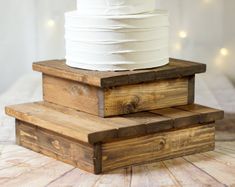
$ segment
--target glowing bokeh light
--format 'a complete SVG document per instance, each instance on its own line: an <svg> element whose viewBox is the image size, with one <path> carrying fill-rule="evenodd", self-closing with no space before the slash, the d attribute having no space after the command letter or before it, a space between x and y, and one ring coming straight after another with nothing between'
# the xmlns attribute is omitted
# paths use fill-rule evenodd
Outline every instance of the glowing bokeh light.
<svg viewBox="0 0 235 187"><path fill-rule="evenodd" d="M54 27L55 25L55 21L51 19L50 18L47 22L47 25L50 27Z"/></svg>
<svg viewBox="0 0 235 187"><path fill-rule="evenodd" d="M179 37L182 38L186 38L188 35L186 31L180 31L179 33Z"/></svg>
<svg viewBox="0 0 235 187"><path fill-rule="evenodd" d="M223 56L227 56L229 54L228 49L224 48L221 48L220 50L220 54Z"/></svg>

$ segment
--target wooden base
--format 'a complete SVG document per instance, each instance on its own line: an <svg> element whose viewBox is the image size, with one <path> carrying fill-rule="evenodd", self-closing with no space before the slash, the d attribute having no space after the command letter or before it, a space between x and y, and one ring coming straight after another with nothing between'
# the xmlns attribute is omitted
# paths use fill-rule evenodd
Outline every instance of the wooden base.
<svg viewBox="0 0 235 187"><path fill-rule="evenodd" d="M191 104L194 102L194 76L175 79L162 80L150 83L146 83L106 88L100 88L73 81L47 75L43 74L43 97L45 101L61 105L67 107L82 111L102 117L114 116L151 110L169 107Z"/></svg>
<svg viewBox="0 0 235 187"><path fill-rule="evenodd" d="M96 144L92 146L67 137L44 129L35 127L35 125L25 123L21 121L17 121L16 129L17 139L17 144L43 154L73 165L89 172L98 174L119 168L140 164L159 161L178 157L212 150L214 149L215 135L215 128L213 124L201 126L180 130L161 133L155 133L150 135L107 143Z"/></svg>
<svg viewBox="0 0 235 187"><path fill-rule="evenodd" d="M52 104L44 102L38 102L12 106L6 108L6 113L16 118L16 135L18 144L35 151L73 165L87 171L98 174L118 168L149 162L153 162L206 151L213 150L214 146L214 139L215 132L214 121L223 118L223 111L218 110L198 105L189 105L176 108L169 108L110 118L102 118Z"/></svg>
<svg viewBox="0 0 235 187"><path fill-rule="evenodd" d="M159 68L135 71L113 72L102 72L83 70L72 68L65 65L64 61L50 61L34 63L33 68L35 70L43 73L43 97L44 101L53 103L102 117L116 116L120 115L152 110L169 107L191 104L194 102L195 73L201 73L206 71L206 66L202 64L171 59L170 64Z"/></svg>

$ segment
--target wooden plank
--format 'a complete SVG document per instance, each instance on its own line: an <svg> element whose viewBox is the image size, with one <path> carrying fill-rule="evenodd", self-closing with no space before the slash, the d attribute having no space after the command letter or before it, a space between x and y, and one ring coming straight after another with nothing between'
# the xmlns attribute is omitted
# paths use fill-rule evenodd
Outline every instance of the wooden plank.
<svg viewBox="0 0 235 187"><path fill-rule="evenodd" d="M194 75L190 77L188 83L188 104L193 104L195 99L195 75Z"/></svg>
<svg viewBox="0 0 235 187"><path fill-rule="evenodd" d="M48 184L51 181L59 177L65 173L70 171L73 167L71 166L45 157L41 157L40 159L29 162L23 163L17 167L13 167L6 170L0 170L1 179L0 184L2 186L14 187L15 186L44 186Z"/></svg>
<svg viewBox="0 0 235 187"><path fill-rule="evenodd" d="M47 185L47 187L56 187L60 186L79 187L77 186L84 187L97 187L101 186L114 187L124 187L128 186L131 182L131 177L130 168L126 169L123 169L117 170L107 173L103 175L95 175L84 172L78 169L76 169L56 179Z"/></svg>
<svg viewBox="0 0 235 187"><path fill-rule="evenodd" d="M122 86L104 89L70 80L47 75L43 73L43 97L45 101L53 103L74 109L103 117L114 116L125 114L134 113L142 111L147 111L155 109L163 108L188 104L188 101L192 91L194 92L193 85L189 87L190 82L192 82L192 78L188 77L173 79L163 80L155 82Z"/></svg>
<svg viewBox="0 0 235 187"><path fill-rule="evenodd" d="M44 187L43 183L46 182L46 183L51 180L57 177L58 177L65 172L72 168L72 166L63 163L59 163L58 161L45 157L43 157L38 154L23 148L21 148L18 146L14 145L15 146L7 146L5 151L9 151L6 149L9 147L14 148L10 150L11 152L11 156L6 161L6 166L9 166L8 167L0 169L0 186L19 186L19 184L23 185L24 184L27 186L33 186L40 184ZM14 163L15 166L9 167L12 165L9 163ZM18 153L19 147L21 152L19 154L19 151ZM39 180L41 179L42 181ZM32 185L29 184L31 183Z"/></svg>
<svg viewBox="0 0 235 187"><path fill-rule="evenodd" d="M144 164L146 165L137 166L133 166L132 169L132 176L131 185L129 186L138 187L143 187L147 186L152 187L158 186L175 187L180 187L181 185L169 171L167 167L162 163L164 162L156 162L158 163Z"/></svg>
<svg viewBox="0 0 235 187"><path fill-rule="evenodd" d="M233 164L230 162L226 160L221 159L221 156L213 155L215 153L204 153L206 154L201 154L193 155L185 157L186 160L190 162L197 167L206 172L216 179L221 183L227 186L234 186L235 182L235 167L233 162Z"/></svg>
<svg viewBox="0 0 235 187"><path fill-rule="evenodd" d="M134 71L112 72L89 71L80 69L72 68L66 65L64 60L55 60L42 62L38 62L33 64L33 69L36 71L42 72L45 74L72 80L99 87L106 88L110 87L117 86L132 84L136 84L146 82L148 82L165 79L176 78L193 75L197 73L202 73L206 71L206 65L204 64L197 63L186 61L174 59L170 59L170 64L162 67L143 70Z"/></svg>
<svg viewBox="0 0 235 187"><path fill-rule="evenodd" d="M96 156L93 151L93 147L88 144L82 144L75 140L71 139L41 128L36 128L35 126L19 121L16 126L19 132L19 145L30 149L34 151L51 157L64 162L75 166L87 171L94 173L95 171L93 160Z"/></svg>
<svg viewBox="0 0 235 187"><path fill-rule="evenodd" d="M202 123L211 122L211 120L220 120L224 118L224 111L212 108L201 106L203 105L193 104L191 105L182 106L176 107L176 108L187 111L193 112L197 114L200 114L200 123Z"/></svg>
<svg viewBox="0 0 235 187"><path fill-rule="evenodd" d="M149 135L131 139L108 143L104 143L102 146L102 168L104 172L117 168L135 164L139 164L145 162L164 160L186 155L193 154L214 149L214 142L215 130L214 125L208 125L202 126L181 130L161 133L157 134Z"/></svg>
<svg viewBox="0 0 235 187"><path fill-rule="evenodd" d="M97 87L91 86L74 81L57 77L50 76L43 74L43 96L44 100L50 102L71 108L76 109L97 115L99 114L99 102L100 98L99 97L99 93L100 89Z"/></svg>
<svg viewBox="0 0 235 187"><path fill-rule="evenodd" d="M182 128L186 127L190 124L196 124L200 123L200 116L201 115L190 112L182 110L175 108L164 108L166 109L161 109L152 111L150 112L157 114L162 115L162 116L171 118L174 122L174 128Z"/></svg>
<svg viewBox="0 0 235 187"><path fill-rule="evenodd" d="M163 162L169 171L180 184L182 186L205 186L222 187L225 185L219 182L214 178L207 173L194 166L194 165L182 158L175 158L177 159L168 160Z"/></svg>
<svg viewBox="0 0 235 187"><path fill-rule="evenodd" d="M93 148L94 152L93 162L94 164L94 173L96 174L100 174L102 171L102 166L101 162L102 158L102 149L101 151L102 144L100 143L96 143L98 144L95 144Z"/></svg>
<svg viewBox="0 0 235 187"><path fill-rule="evenodd" d="M82 142L93 144L101 142L113 141L121 138L125 138L142 135L169 130L175 130L181 127L180 123L184 124L184 127L190 127L194 125L198 126L198 124L194 124L196 115L192 115L192 117L186 116L181 116L175 121L173 117L167 117L157 115L152 113L146 112L129 115L121 116L123 117L102 118L92 115L49 103L45 102L38 102L34 103L31 103L7 107L6 108L6 113L20 120L34 125L63 135L71 138L79 140ZM213 123L218 116L210 115L210 110L208 110L208 113L203 113L211 117L203 121L200 119L200 123L208 122L208 119L210 119ZM208 107L204 107L205 110ZM179 124L177 126L177 120Z"/></svg>
<svg viewBox="0 0 235 187"><path fill-rule="evenodd" d="M151 110L175 106L184 105L188 104L188 97L189 91L188 84L188 77L183 78L164 80L156 82L142 84L123 86L110 88L105 90L104 95L105 100L104 101L105 112L105 116L111 116L123 114L135 113L135 112Z"/></svg>
<svg viewBox="0 0 235 187"><path fill-rule="evenodd" d="M118 130L118 136L119 138L130 137L134 137L147 134L169 130L173 128L172 119L158 115L148 112L140 112L142 113L138 113L125 115L123 117L119 117L109 118L109 121L113 122L113 126L115 126Z"/></svg>
<svg viewBox="0 0 235 187"><path fill-rule="evenodd" d="M98 121L99 117L93 116L85 113L74 111L77 115L72 115L64 113L47 106L42 103L32 103L28 104L18 105L6 108L6 113L22 121L24 121L37 126L72 138L77 139L84 142L94 142L100 139L113 138L117 136L116 129L111 126L107 124L103 123L104 122L99 120ZM63 108L66 111L70 111L70 109ZM96 120L95 122L94 117Z"/></svg>

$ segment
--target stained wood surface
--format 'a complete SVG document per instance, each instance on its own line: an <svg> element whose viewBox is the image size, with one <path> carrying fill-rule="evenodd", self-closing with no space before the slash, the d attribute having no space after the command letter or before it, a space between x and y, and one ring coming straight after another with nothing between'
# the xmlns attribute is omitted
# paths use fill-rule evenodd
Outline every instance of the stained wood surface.
<svg viewBox="0 0 235 187"><path fill-rule="evenodd" d="M172 112L169 108L169 113L163 114L161 112L161 116L152 114L151 119L148 112L128 116L107 118L102 118L56 105L39 101L38 103L30 103L6 107L6 113L11 116L22 121L33 124L39 127L79 140L83 142L94 144L95 143L109 141L120 138L128 137L130 131L136 136L148 134L166 130L181 128L175 119L181 120L184 127L194 125L200 123L202 124L211 120L210 123L223 118L223 111L195 105L194 109L200 107L201 112L203 109L204 115L207 115L206 121L204 122L201 113L192 113L192 120L188 114L187 118L181 116L185 109L180 112L173 117L171 117ZM121 132L118 131L121 126ZM126 134L122 132L126 130ZM141 130L134 130L139 129Z"/></svg>
<svg viewBox="0 0 235 187"><path fill-rule="evenodd" d="M128 139L104 144L99 143L93 146L78 141L38 127L32 124L28 124L17 120L16 127L17 144L44 155L51 157L92 173L99 174L113 170L118 168L147 163L170 159L182 156L214 150L215 138L215 128L214 124L194 127L175 131L163 132Z"/></svg>
<svg viewBox="0 0 235 187"><path fill-rule="evenodd" d="M119 86L108 88L101 88L85 84L75 81L43 74L43 99L48 102L85 112L91 114L102 117L118 116L123 114L127 114L156 109L183 105L192 104L194 100L194 77L190 76L179 78L163 80L153 82Z"/></svg>
<svg viewBox="0 0 235 187"><path fill-rule="evenodd" d="M235 90L231 83L227 78L220 74L202 74L197 78L196 85L196 102L202 104L217 108L221 108L225 110L225 119L217 123L217 127L216 137L217 139L215 151L192 156L188 156L161 162L139 166L129 167L125 169L121 169L98 176L89 173L75 168L74 167L36 153L15 145L14 120L3 114L4 106L12 104L40 100L41 98L41 77L29 76L23 77L4 94L0 96L0 153L0 183L2 187L17 187L19 186L26 187L30 186L43 187L47 186L52 187L69 186L73 187L84 186L88 187L99 186L108 186L112 187L129 186L141 187L146 186L152 187L161 186L212 186L219 187L226 186L233 187L235 184L235 173L234 169L235 155L235 133L234 129L235 119L235 96ZM200 155L204 156L198 159Z"/></svg>
<svg viewBox="0 0 235 187"><path fill-rule="evenodd" d="M115 87L108 89L104 90L104 116L113 116L117 115L133 113L143 111L147 111L156 109L176 106L183 105L187 105L189 101L189 89L189 77L184 78L163 80L155 82L147 83L143 84L131 85Z"/></svg>
<svg viewBox="0 0 235 187"><path fill-rule="evenodd" d="M72 80L99 87L103 88L108 87L124 85L141 83L164 79L176 78L193 75L198 73L202 73L206 71L206 65L204 64L186 61L174 59L170 59L170 63L168 65L158 68L149 69L145 70L132 71L114 72L107 72L91 71L79 69L71 68L65 64L65 60L54 60L50 61L38 62L33 64L33 69L36 71L42 72L45 74Z"/></svg>
<svg viewBox="0 0 235 187"><path fill-rule="evenodd" d="M109 171L113 169L122 167L130 165L162 160L174 158L187 155L194 154L201 152L214 150L215 138L215 130L214 125L207 125L186 129L168 132L159 133L140 137L131 139L124 140L116 142L106 143L102 145L102 171Z"/></svg>
<svg viewBox="0 0 235 187"><path fill-rule="evenodd" d="M103 92L100 88L92 86L91 86L74 81L46 75L44 73L43 78L43 99L46 101L71 108L72 108L90 113L90 114L99 115L100 111L101 104L98 102L103 102L103 99L99 96L104 93Z"/></svg>
<svg viewBox="0 0 235 187"><path fill-rule="evenodd" d="M94 150L92 145L86 144L80 142L74 139L70 139L66 137L63 137L59 134L53 133L44 129L38 128L34 126L18 120L16 122L16 136L18 140L17 143L19 145L30 149L34 151L48 156L64 162L73 165L91 173L95 173L94 162Z"/></svg>

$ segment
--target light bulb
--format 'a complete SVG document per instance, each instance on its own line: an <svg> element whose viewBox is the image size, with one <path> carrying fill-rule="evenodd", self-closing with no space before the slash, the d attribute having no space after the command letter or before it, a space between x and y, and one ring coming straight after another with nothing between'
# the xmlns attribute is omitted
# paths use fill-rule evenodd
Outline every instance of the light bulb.
<svg viewBox="0 0 235 187"><path fill-rule="evenodd" d="M55 25L55 21L51 19L50 18L47 22L47 25L50 27L54 27Z"/></svg>
<svg viewBox="0 0 235 187"><path fill-rule="evenodd" d="M181 44L180 43L176 43L174 46L174 48L176 51L180 51L182 48Z"/></svg>
<svg viewBox="0 0 235 187"><path fill-rule="evenodd" d="M182 38L186 38L187 36L187 32L185 31L180 31L179 33L179 37Z"/></svg>
<svg viewBox="0 0 235 187"><path fill-rule="evenodd" d="M227 56L229 52L228 53L228 49L224 48L221 48L220 50L220 54L223 56Z"/></svg>
<svg viewBox="0 0 235 187"><path fill-rule="evenodd" d="M204 3L208 4L212 2L212 0L203 0Z"/></svg>

